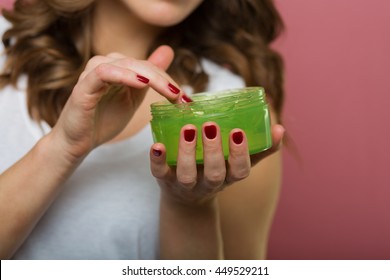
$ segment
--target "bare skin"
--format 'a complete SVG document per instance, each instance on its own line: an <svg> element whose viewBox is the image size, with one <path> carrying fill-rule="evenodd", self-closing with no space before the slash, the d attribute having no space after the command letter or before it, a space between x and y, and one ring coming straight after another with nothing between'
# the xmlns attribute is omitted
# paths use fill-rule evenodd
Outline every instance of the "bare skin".
<svg viewBox="0 0 390 280"><path fill-rule="evenodd" d="M165 98L173 102L180 102L183 93L177 83L165 72L173 58L173 51L167 46L159 47L149 58L145 57L145 51L152 40L164 26L151 25L146 14L143 19L123 8L126 1L115 1L116 5L107 6L112 1L100 0L94 19L94 51L100 55L91 59L75 87L57 123L49 134L45 136L19 161L0 175L0 209L2 224L0 231L0 259L12 257L61 190L62 183L67 180L91 150L105 143L119 141L132 136L145 126L150 121L149 106L151 102ZM196 131L195 127L188 125L182 129L177 167L170 167L165 162L165 147L159 143L154 144L150 151L151 170L161 188L160 227L161 259L252 259L265 258L268 234L277 201L281 177L281 157L279 149L285 128L275 123L275 114L271 112L273 124L272 129L273 147L265 153L248 156L245 131L233 130L230 139L230 156L226 162L223 157L218 124L210 122L204 124L202 131ZM184 138L185 130L194 130L202 135L205 154L204 166L195 165L194 142ZM238 132L244 136L241 143L235 143L232 134ZM212 137L205 132L211 127L217 132ZM29 178L29 187L25 186L23 178ZM164 25L174 19L162 19ZM179 18L180 13L175 14L176 10L169 10ZM118 32L104 32L113 28ZM129 13L133 16L129 25ZM106 18L116 18L107 22Z"/></svg>

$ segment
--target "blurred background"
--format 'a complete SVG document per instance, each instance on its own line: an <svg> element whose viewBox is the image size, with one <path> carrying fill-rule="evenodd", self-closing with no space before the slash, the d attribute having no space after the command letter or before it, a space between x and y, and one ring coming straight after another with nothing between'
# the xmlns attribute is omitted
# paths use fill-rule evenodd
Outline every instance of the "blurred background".
<svg viewBox="0 0 390 280"><path fill-rule="evenodd" d="M298 156L287 148L284 152L284 180L279 206L271 233L268 258L273 259L390 259L390 127L387 123L390 119L390 2L385 0L293 0L277 0L276 2L285 22L286 30L275 46L284 56L286 68L286 98L284 121L288 132L295 143Z"/></svg>
<svg viewBox="0 0 390 280"><path fill-rule="evenodd" d="M386 0L275 0L286 24L286 31L274 45L284 56L286 68L286 101L284 115L284 123L295 146L284 150L284 179L281 196L270 238L268 259L390 259L390 148L390 126L385 124L390 120L390 18L390 2ZM12 7L12 0L0 0L0 7Z"/></svg>
<svg viewBox="0 0 390 280"><path fill-rule="evenodd" d="M0 0L0 12L3 8L7 9L11 8L14 1L15 0Z"/></svg>

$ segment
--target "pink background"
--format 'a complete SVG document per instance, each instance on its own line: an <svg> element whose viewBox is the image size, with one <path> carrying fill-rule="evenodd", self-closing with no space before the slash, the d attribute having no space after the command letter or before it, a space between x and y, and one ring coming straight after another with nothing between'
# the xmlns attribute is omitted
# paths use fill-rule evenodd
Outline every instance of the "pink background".
<svg viewBox="0 0 390 280"><path fill-rule="evenodd" d="M15 1L11 0L0 0L0 10L3 8L8 8L12 7L12 3Z"/></svg>
<svg viewBox="0 0 390 280"><path fill-rule="evenodd" d="M390 71L390 2L386 0L276 0L288 28L276 45L285 57L286 69L286 88L285 125L297 148L297 155L287 149L284 154L284 180L281 197L270 239L269 259L390 259L390 155L388 146L390 142L390 128L384 123L390 120L389 104ZM12 1L0 0L0 6L8 6Z"/></svg>
<svg viewBox="0 0 390 280"><path fill-rule="evenodd" d="M270 240L269 259L390 259L390 127L387 123L390 119L390 15L390 2L385 0L277 0L287 28L286 32L276 45L285 57L287 98L285 109L285 125L297 147L298 157L285 150L284 180L280 202Z"/></svg>

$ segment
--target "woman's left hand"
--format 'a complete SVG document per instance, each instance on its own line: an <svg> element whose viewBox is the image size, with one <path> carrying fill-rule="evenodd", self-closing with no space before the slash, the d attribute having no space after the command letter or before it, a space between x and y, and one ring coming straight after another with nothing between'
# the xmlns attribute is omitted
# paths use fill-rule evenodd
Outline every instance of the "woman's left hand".
<svg viewBox="0 0 390 280"><path fill-rule="evenodd" d="M152 174L156 177L159 184L162 190L162 198L189 205L206 203L212 201L216 194L227 186L248 176L250 172L251 166L258 163L261 159L278 150L284 133L284 128L280 125L276 125L272 126L272 130L273 146L266 151L250 156L248 150L248 145L245 132L240 129L233 129L230 134L229 139L229 156L227 161L224 158L222 147L222 141L219 126L213 122L208 122L203 124L201 132L197 131L195 126L190 124L186 125L181 129L177 162L177 166L168 166L166 162L166 153L165 146L160 143L155 143L151 148L150 153ZM197 134L202 132L202 137L204 156L204 165L197 165L195 159Z"/></svg>

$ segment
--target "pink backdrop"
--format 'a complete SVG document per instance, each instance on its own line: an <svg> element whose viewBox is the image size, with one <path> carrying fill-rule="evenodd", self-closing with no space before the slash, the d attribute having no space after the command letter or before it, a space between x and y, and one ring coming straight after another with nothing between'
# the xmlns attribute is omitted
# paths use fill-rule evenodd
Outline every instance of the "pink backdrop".
<svg viewBox="0 0 390 280"><path fill-rule="evenodd" d="M299 158L286 150L284 154L284 180L281 198L270 240L269 259L390 259L390 127L386 124L390 119L390 67L390 2L385 0L294 0L277 0L278 5L287 26L285 34L275 45L284 54L286 62L286 83L287 97L285 109L285 124L298 149Z"/></svg>
<svg viewBox="0 0 390 280"><path fill-rule="evenodd" d="M7 8L7 9L11 7L12 7L12 3L15 1L11 0L0 0L0 11L3 8Z"/></svg>
<svg viewBox="0 0 390 280"><path fill-rule="evenodd" d="M285 124L290 135L296 144L298 156L288 151L284 152L284 182L279 206L270 237L269 259L390 259L390 172L389 167L390 155L388 145L390 141L390 128L384 123L390 119L389 105L390 71L390 2L386 0L294 0L276 0L288 29L275 46L284 54L286 64L286 83L287 97L285 109ZM0 0L0 6L10 7L11 0Z"/></svg>

